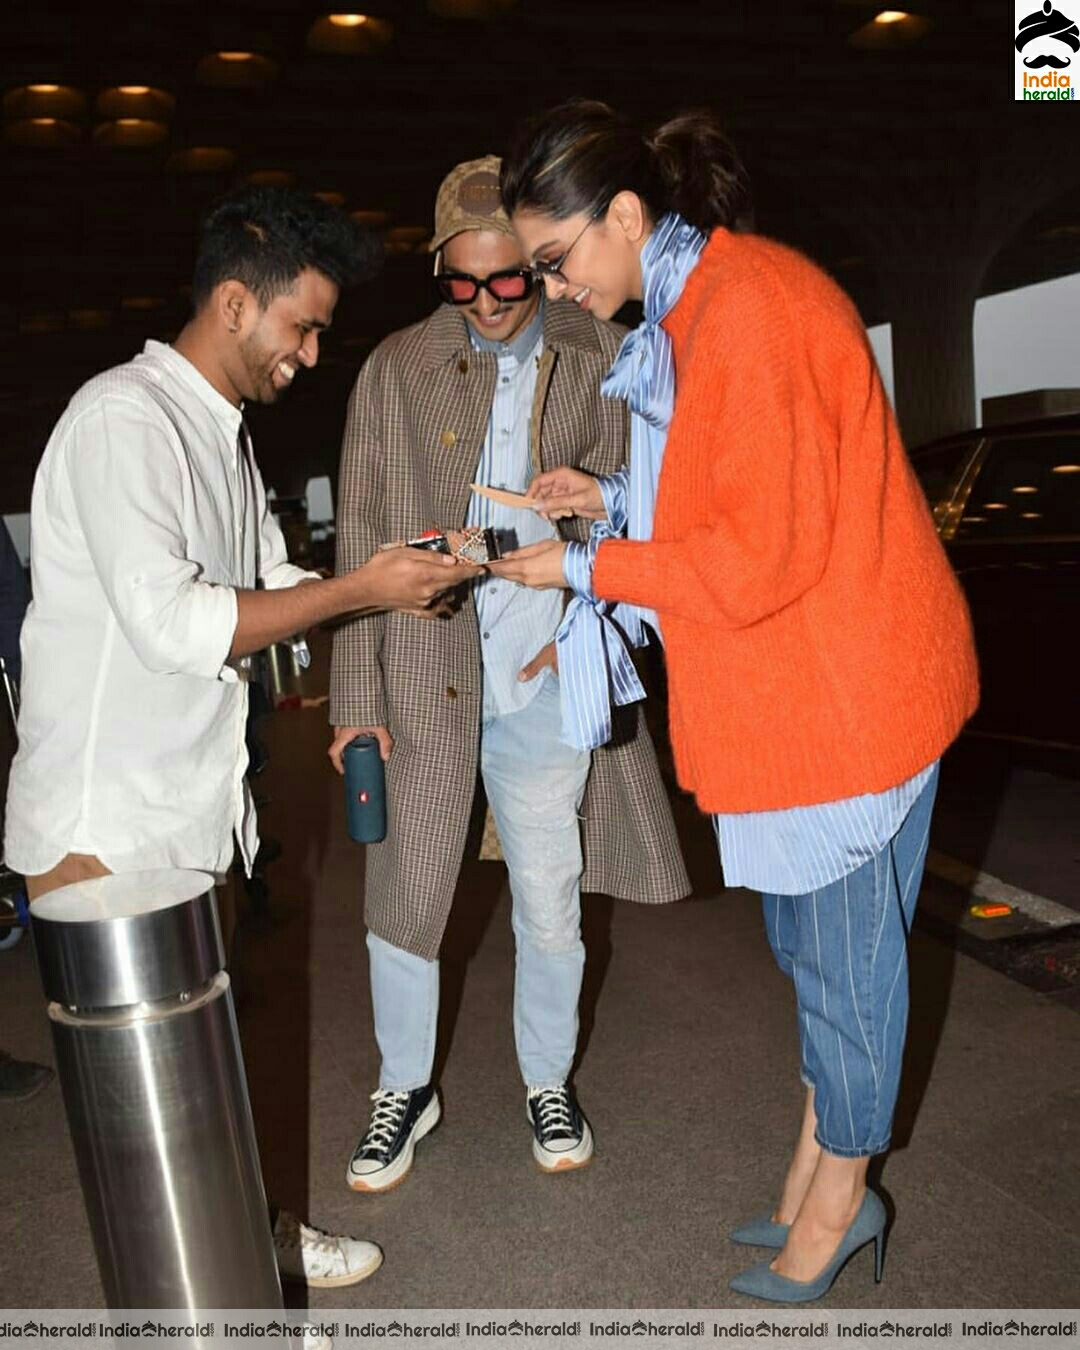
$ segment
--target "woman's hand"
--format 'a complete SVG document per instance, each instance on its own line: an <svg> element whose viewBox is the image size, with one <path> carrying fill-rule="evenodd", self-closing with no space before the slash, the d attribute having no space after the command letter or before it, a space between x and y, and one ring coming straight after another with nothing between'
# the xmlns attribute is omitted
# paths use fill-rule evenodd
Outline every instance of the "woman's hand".
<svg viewBox="0 0 1080 1350"><path fill-rule="evenodd" d="M566 585L562 566L566 543L560 540L546 540L506 554L502 559L484 565L491 573L523 585L538 589L564 589Z"/></svg>
<svg viewBox="0 0 1080 1350"><path fill-rule="evenodd" d="M530 502L537 501L544 503L536 508L539 514L550 520L574 515L593 520L606 519L607 513L598 483L592 475L566 466L561 466L553 470L537 475L532 481L526 496Z"/></svg>

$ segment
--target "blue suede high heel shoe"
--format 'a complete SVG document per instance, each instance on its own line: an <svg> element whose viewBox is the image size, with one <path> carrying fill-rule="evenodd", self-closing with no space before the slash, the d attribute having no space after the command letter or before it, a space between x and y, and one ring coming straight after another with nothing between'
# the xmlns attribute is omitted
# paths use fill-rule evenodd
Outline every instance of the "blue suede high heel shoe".
<svg viewBox="0 0 1080 1350"><path fill-rule="evenodd" d="M792 1304L811 1302L820 1298L828 1291L839 1272L853 1254L871 1241L875 1242L875 1282L881 1282L887 1214L881 1199L874 1192L867 1190L858 1212L842 1239L832 1259L813 1281L791 1280L773 1271L768 1262L761 1263L735 1277L730 1283L731 1290L770 1302Z"/></svg>
<svg viewBox="0 0 1080 1350"><path fill-rule="evenodd" d="M756 1217L732 1231L729 1240L738 1244L780 1249L785 1245L790 1225L775 1222L768 1213Z"/></svg>

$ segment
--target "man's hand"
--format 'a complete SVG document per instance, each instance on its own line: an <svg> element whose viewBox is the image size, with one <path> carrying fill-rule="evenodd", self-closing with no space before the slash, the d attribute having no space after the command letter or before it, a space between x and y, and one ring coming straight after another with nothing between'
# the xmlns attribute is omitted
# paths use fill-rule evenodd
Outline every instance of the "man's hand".
<svg viewBox="0 0 1080 1350"><path fill-rule="evenodd" d="M545 540L505 555L502 559L486 564L487 570L506 579L537 589L566 589L566 584L562 566L566 543L560 540Z"/></svg>
<svg viewBox="0 0 1080 1350"><path fill-rule="evenodd" d="M384 762L388 761L394 746L394 741L386 727L335 727L333 740L327 752L333 766L340 776L344 774L344 768L342 760L342 752L357 736L364 735L372 736L378 740L380 755Z"/></svg>
<svg viewBox="0 0 1080 1350"><path fill-rule="evenodd" d="M442 597L482 573L482 568L448 556L398 546L375 554L366 564L344 575L321 582L307 577L306 584L271 590L236 589L237 619L230 651L231 658L244 656L339 616L398 610L426 618L440 617L449 610Z"/></svg>
<svg viewBox="0 0 1080 1350"><path fill-rule="evenodd" d="M530 483L527 496L530 501L539 501L544 504L536 508L539 514L550 520L574 515L595 520L605 519L607 513L598 483L593 476L565 465L538 475Z"/></svg>
<svg viewBox="0 0 1080 1350"><path fill-rule="evenodd" d="M481 574L483 569L450 556L402 546L379 551L363 566L346 575L342 580L353 583L357 597L357 609L407 611L421 617L436 617L442 612L441 597Z"/></svg>
<svg viewBox="0 0 1080 1350"><path fill-rule="evenodd" d="M558 675L558 666L556 644L552 640L538 654L521 669L517 679L522 682L528 682L540 675L545 668L551 669L554 674Z"/></svg>

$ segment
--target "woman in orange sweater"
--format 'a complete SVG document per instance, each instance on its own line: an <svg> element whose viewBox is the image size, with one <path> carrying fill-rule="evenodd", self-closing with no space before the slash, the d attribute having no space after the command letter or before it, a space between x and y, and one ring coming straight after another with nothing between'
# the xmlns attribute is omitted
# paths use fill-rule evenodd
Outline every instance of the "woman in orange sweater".
<svg viewBox="0 0 1080 1350"><path fill-rule="evenodd" d="M874 1240L880 1279L886 1211L866 1182L868 1160L888 1147L907 1023L907 939L923 869L940 756L977 705L977 671L967 609L902 446L859 316L841 290L804 256L764 238L731 230L746 198L742 167L708 115L684 115L648 138L604 105L575 101L546 113L525 129L502 169L503 204L550 295L571 299L607 319L630 298L644 301L645 322L625 340L604 392L627 399L633 416L630 468L605 481L561 469L537 478L531 490L551 510L572 509L597 521L588 545L545 542L495 567L523 585L568 587L575 593L558 639L565 736L592 745L610 734L610 703L639 698L617 633L642 641L648 624L661 635L668 664L671 738L680 782L714 818L726 883L760 890L769 941L796 994L805 1110L796 1148L775 1208L735 1230L733 1239L778 1251L731 1282L736 1290L778 1303L820 1298L853 1251Z"/></svg>

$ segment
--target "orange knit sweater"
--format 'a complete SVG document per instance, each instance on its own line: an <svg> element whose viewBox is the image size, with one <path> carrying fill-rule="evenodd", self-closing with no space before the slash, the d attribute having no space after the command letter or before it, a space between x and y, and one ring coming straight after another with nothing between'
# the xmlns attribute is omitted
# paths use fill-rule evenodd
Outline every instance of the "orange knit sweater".
<svg viewBox="0 0 1080 1350"><path fill-rule="evenodd" d="M673 341L676 393L650 542L613 541L600 545L593 574L596 594L656 609L662 626L668 666L671 737L679 779L707 812L761 811L829 801L898 785L939 756L977 706L978 676L968 610L906 456L861 323L852 303L825 274L800 254L763 238L715 230L665 326Z"/></svg>

